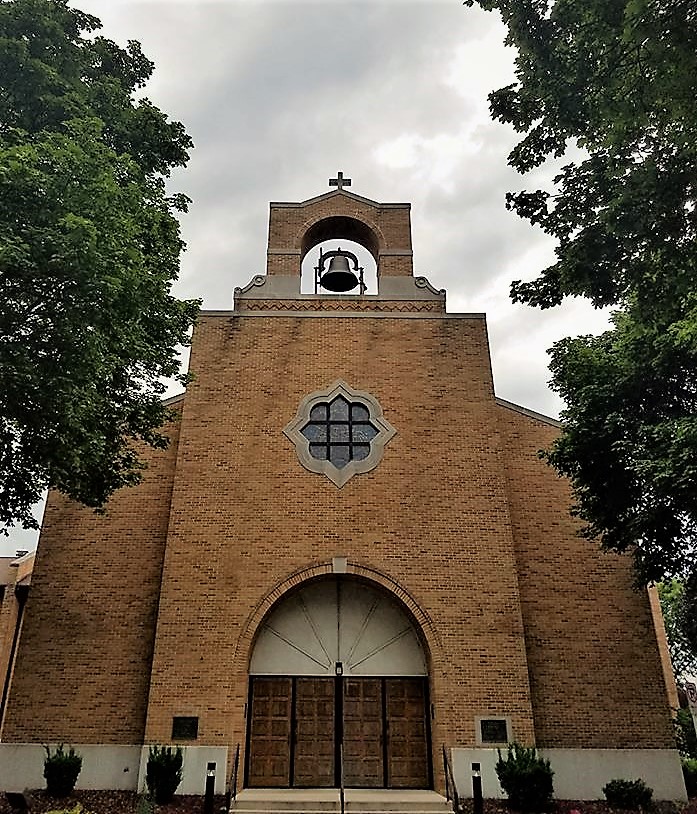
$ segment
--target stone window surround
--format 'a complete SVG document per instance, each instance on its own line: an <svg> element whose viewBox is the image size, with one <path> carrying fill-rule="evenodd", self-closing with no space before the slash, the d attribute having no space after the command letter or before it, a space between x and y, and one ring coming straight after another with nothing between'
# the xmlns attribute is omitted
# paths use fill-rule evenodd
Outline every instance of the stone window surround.
<svg viewBox="0 0 697 814"><path fill-rule="evenodd" d="M295 446L298 458L303 467L310 471L325 475L339 488L343 487L353 475L367 473L375 468L382 458L385 446L396 433L395 428L383 417L380 405L372 395L363 391L355 390L340 379L332 383L328 388L311 393L304 397L298 407L296 417L284 428L283 432ZM329 461L315 458L309 452L310 441L302 435L301 430L310 420L310 410L318 403L331 401L339 394L350 402L362 404L368 409L371 423L377 428L378 434L370 441L370 454L364 460L351 460L341 470Z"/></svg>
<svg viewBox="0 0 697 814"><path fill-rule="evenodd" d="M512 742L512 730L510 717L497 714L489 714L485 715L479 715L475 717L475 738L476 746L481 747L489 747L504 746ZM491 720L501 721L505 723L507 736L507 740L498 742L492 741L484 741L482 737L482 722Z"/></svg>

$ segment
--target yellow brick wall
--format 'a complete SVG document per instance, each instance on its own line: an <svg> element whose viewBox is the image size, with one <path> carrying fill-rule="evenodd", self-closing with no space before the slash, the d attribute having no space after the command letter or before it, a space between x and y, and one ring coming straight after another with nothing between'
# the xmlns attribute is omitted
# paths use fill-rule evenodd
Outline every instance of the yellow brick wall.
<svg viewBox="0 0 697 814"><path fill-rule="evenodd" d="M632 588L631 559L600 551L598 545L577 535L578 525L565 510L572 500L568 484L537 458L536 451L551 444L557 429L505 407L500 407L499 422L508 452L506 470L525 629L538 746L552 747L621 748L670 748L674 746L664 679L648 594Z"/></svg>
<svg viewBox="0 0 697 814"><path fill-rule="evenodd" d="M510 715L516 738L543 746L658 747L671 745L664 685L647 596L633 591L627 560L602 553L580 537L567 513L568 487L536 457L536 450L551 441L556 429L495 402L484 319L425 316L202 316L190 357L195 379L189 387L169 452L155 454L143 486L117 494L105 518L50 495L3 739L8 740L126 743L169 740L173 715L199 716L199 744L244 745L248 663L257 626L274 600L304 579L330 572L332 557L347 556L350 571L399 595L421 625L430 657L433 745L474 745L476 715ZM374 395L397 432L378 467L338 488L326 478L303 469L282 429L294 417L301 398L339 378Z"/></svg>
<svg viewBox="0 0 697 814"><path fill-rule="evenodd" d="M173 715L198 716L200 745L244 745L250 652L263 614L292 586L331 571L332 557L347 557L349 573L383 586L401 598L421 627L429 654L434 767L440 746L475 746L475 716L508 716L516 739L549 747L663 747L672 745L661 664L647 597L632 590L629 563L581 539L568 513L569 489L535 454L557 431L548 424L499 404L494 397L485 322L481 316L458 317L439 314L441 303L411 304L365 299L358 314L301 312L307 303L272 300L260 304L276 311L202 315L195 332L190 364L193 376L167 453L148 453L152 463L143 486L117 494L102 518L53 494L49 498L3 738L8 741L132 743L169 741ZM338 489L328 478L304 470L283 431L305 396L338 380L375 396L396 432L378 466ZM381 274L411 274L409 210L336 195L298 205L271 205L268 273L298 273L304 233L326 217L345 216L363 219L373 231L381 254Z"/></svg>
<svg viewBox="0 0 697 814"><path fill-rule="evenodd" d="M244 743L250 620L269 593L299 570L329 565L333 556L348 556L349 568L398 585L433 623L430 632L434 744L474 743L475 714L510 714L516 735L529 741L533 736L524 643L484 319L237 317L202 317L197 329L190 364L195 376L184 405L168 545L166 553L146 738L154 742L169 737L173 715L199 715L201 743ZM283 431L304 396L338 379L374 395L397 431L375 471L351 479L341 490L323 476L304 471Z"/></svg>
<svg viewBox="0 0 697 814"><path fill-rule="evenodd" d="M178 425L170 428L171 445L168 450L146 453L150 463L144 484L118 492L111 500L103 517L52 492L49 497L35 563L2 738L11 742L135 743L142 742L162 563L166 537Z"/></svg>

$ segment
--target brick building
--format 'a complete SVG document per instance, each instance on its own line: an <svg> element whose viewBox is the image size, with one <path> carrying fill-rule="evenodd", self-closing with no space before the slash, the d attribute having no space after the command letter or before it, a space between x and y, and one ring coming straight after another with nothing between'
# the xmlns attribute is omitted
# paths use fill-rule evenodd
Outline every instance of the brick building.
<svg viewBox="0 0 697 814"><path fill-rule="evenodd" d="M7 702L12 675L23 623L24 611L31 584L31 579L35 554L26 550L19 550L14 556L0 557L0 681L2 685L2 694L0 698L0 721L2 719Z"/></svg>
<svg viewBox="0 0 697 814"><path fill-rule="evenodd" d="M177 412L168 450L148 453L150 464L143 485L117 494L102 517L53 493L49 497L12 687L2 726L0 778L29 764L28 751L47 741L79 744L85 759L81 785L135 788L149 743L179 743L187 747L184 791L199 791L207 762L216 762L220 790L240 753L240 785L252 787L335 787L343 779L348 786L443 789L443 746L466 790L471 760L482 764L485 795L499 794L494 774L495 746L514 740L537 745L553 762L557 797L594 798L611 777L644 777L660 799L685 797L672 734L666 665L648 595L631 590L630 562L581 540L568 513L569 489L535 454L559 431L555 421L494 396L485 315L446 313L445 295L413 272L409 205L377 203L339 188L301 203L271 203L267 271L236 292L233 311L203 311L194 335L190 365L195 377L184 395L171 401ZM378 293L300 292L300 261L330 237L355 242L372 254L377 267ZM342 274L338 289L357 272L352 256L325 254L321 271Z"/></svg>

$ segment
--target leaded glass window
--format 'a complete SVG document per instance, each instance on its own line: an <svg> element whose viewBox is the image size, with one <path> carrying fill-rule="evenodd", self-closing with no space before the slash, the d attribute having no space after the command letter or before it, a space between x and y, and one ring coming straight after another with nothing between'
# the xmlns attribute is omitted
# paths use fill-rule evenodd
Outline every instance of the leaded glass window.
<svg viewBox="0 0 697 814"><path fill-rule="evenodd" d="M395 430L383 416L381 407L373 396L365 392L351 389L346 383L339 380L325 390L317 391L306 396L299 405L296 417L284 428L284 433L295 445L299 461L308 470L326 475L336 486L341 487L354 475L368 472L376 467L382 457L385 445L395 434Z"/></svg>
<svg viewBox="0 0 697 814"><path fill-rule="evenodd" d="M347 465L350 461L363 461L370 455L370 443L378 433L377 429L370 421L370 412L364 404L349 401L340 394L330 402L321 402L313 406L310 411L310 420L301 431L302 435L309 440L309 452L312 457L319 460L327 460L340 469Z"/></svg>

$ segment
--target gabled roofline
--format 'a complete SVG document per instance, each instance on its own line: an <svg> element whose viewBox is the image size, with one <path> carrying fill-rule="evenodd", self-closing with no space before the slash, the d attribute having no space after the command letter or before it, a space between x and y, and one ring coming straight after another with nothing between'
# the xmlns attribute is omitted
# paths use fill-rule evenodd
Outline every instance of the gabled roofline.
<svg viewBox="0 0 697 814"><path fill-rule="evenodd" d="M514 403L497 396L495 400L498 405L514 411L557 428L562 428L563 424L558 420L546 415ZM163 400L163 405L168 406L173 406L184 402L185 395L185 391L181 393ZM221 312L217 311L203 311L202 313L209 316L232 316L234 312L230 311ZM458 314L457 317L483 317L483 314ZM449 314L445 314L444 317L453 316Z"/></svg>
<svg viewBox="0 0 697 814"><path fill-rule="evenodd" d="M542 422L559 429L563 428L563 424L558 420L524 407L508 401L499 397L495 397L496 403L501 406L519 413L531 418Z"/></svg>
<svg viewBox="0 0 697 814"><path fill-rule="evenodd" d="M181 393L167 398L162 400L162 404L165 406L172 406L183 402L185 395L185 391Z"/></svg>
<svg viewBox="0 0 697 814"><path fill-rule="evenodd" d="M411 203L381 203L373 200L342 189L343 190L332 190L301 202L270 202L270 208L299 208L325 200L339 196L343 196L354 201L364 203L377 208L387 209L394 208L406 208L411 209Z"/></svg>

